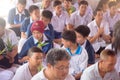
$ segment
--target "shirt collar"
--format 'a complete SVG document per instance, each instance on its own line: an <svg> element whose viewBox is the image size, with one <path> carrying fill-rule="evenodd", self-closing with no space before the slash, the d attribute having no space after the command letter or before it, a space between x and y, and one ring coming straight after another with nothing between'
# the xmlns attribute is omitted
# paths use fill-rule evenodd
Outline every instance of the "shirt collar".
<svg viewBox="0 0 120 80"><path fill-rule="evenodd" d="M84 13L84 16L82 16L80 15L80 11L78 9L77 14L77 15L81 17L81 18L85 18L86 15Z"/></svg>
<svg viewBox="0 0 120 80"><path fill-rule="evenodd" d="M76 55L80 55L82 51L82 48L79 44L78 47L75 53L73 54L72 54L70 49L68 48L66 48L67 52L72 56Z"/></svg>
<svg viewBox="0 0 120 80"><path fill-rule="evenodd" d="M43 39L42 43L43 43L48 40L46 36L43 34ZM33 37L34 43L35 44L39 43L38 42L38 40L37 39Z"/></svg>
<svg viewBox="0 0 120 80"><path fill-rule="evenodd" d="M19 13L18 9L16 7L16 16L17 14L22 15L22 14L25 15L25 14L24 10L22 13Z"/></svg>
<svg viewBox="0 0 120 80"><path fill-rule="evenodd" d="M59 17L58 16L56 15L56 11L54 11L53 14L53 16L55 16ZM59 15L60 18L62 16L63 12L64 11L62 11L60 17Z"/></svg>
<svg viewBox="0 0 120 80"><path fill-rule="evenodd" d="M31 16L30 19L30 23L34 22L33 21Z"/></svg>

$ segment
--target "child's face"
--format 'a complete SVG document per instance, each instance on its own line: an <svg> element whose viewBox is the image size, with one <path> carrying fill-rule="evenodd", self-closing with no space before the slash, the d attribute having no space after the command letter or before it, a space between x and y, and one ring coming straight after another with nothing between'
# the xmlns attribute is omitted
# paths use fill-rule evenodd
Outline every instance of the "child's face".
<svg viewBox="0 0 120 80"><path fill-rule="evenodd" d="M46 8L50 6L51 1L49 0L43 0L43 6Z"/></svg>
<svg viewBox="0 0 120 80"><path fill-rule="evenodd" d="M96 20L98 21L102 21L103 17L103 11L97 11L97 13L95 17Z"/></svg>
<svg viewBox="0 0 120 80"><path fill-rule="evenodd" d="M36 30L35 29L32 33L33 37L38 40L41 40L43 35L43 34Z"/></svg>
<svg viewBox="0 0 120 80"><path fill-rule="evenodd" d="M67 9L69 9L71 5L71 2L69 1L64 0L64 7Z"/></svg>
<svg viewBox="0 0 120 80"><path fill-rule="evenodd" d="M18 10L21 14L24 10L26 5L23 5L19 3L18 2L17 7Z"/></svg>
<svg viewBox="0 0 120 80"><path fill-rule="evenodd" d="M117 10L116 11L117 7L116 6L112 6L110 9L110 13L115 14Z"/></svg>
<svg viewBox="0 0 120 80"><path fill-rule="evenodd" d="M41 20L42 20L45 26L47 26L50 22L51 20L42 16L41 15Z"/></svg>
<svg viewBox="0 0 120 80"><path fill-rule="evenodd" d="M40 19L40 13L39 9L34 10L31 14L30 12L30 15L34 21L35 21Z"/></svg>
<svg viewBox="0 0 120 80"><path fill-rule="evenodd" d="M79 7L80 15L85 15L87 9L87 5L80 5Z"/></svg>
<svg viewBox="0 0 120 80"><path fill-rule="evenodd" d="M55 13L61 14L62 12L62 5L57 5L59 6L54 7L54 10L57 12Z"/></svg>
<svg viewBox="0 0 120 80"><path fill-rule="evenodd" d="M82 36L82 35L77 32L76 33L77 39L77 43L80 43L78 44L83 45L86 39L86 38Z"/></svg>
<svg viewBox="0 0 120 80"><path fill-rule="evenodd" d="M36 52L30 57L29 61L33 66L37 67L41 65L43 57L42 53Z"/></svg>

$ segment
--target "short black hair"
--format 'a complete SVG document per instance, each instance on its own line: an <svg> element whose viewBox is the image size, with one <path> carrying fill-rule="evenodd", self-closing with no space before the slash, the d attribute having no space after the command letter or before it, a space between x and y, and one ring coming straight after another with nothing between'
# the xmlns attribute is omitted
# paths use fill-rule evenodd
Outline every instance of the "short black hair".
<svg viewBox="0 0 120 80"><path fill-rule="evenodd" d="M72 2L72 0L63 0L66 1Z"/></svg>
<svg viewBox="0 0 120 80"><path fill-rule="evenodd" d="M89 35L90 31L89 27L86 25L79 25L76 29L75 27L75 31L80 34L84 37L87 37Z"/></svg>
<svg viewBox="0 0 120 80"><path fill-rule="evenodd" d="M18 0L18 4L19 3L23 5L26 5L26 0Z"/></svg>
<svg viewBox="0 0 120 80"><path fill-rule="evenodd" d="M55 7L62 4L62 2L58 0L55 0L53 4L53 7Z"/></svg>
<svg viewBox="0 0 120 80"><path fill-rule="evenodd" d="M80 0L79 6L83 5L87 5L88 7L88 2L84 0L82 0L81 2Z"/></svg>
<svg viewBox="0 0 120 80"><path fill-rule="evenodd" d="M5 28L6 24L5 18L4 20L1 16L0 18L0 27Z"/></svg>
<svg viewBox="0 0 120 80"><path fill-rule="evenodd" d="M39 7L35 5L31 5L29 8L29 13L31 13L35 10L39 10Z"/></svg>
<svg viewBox="0 0 120 80"><path fill-rule="evenodd" d="M40 48L33 46L35 47L30 48L28 51L28 56L30 56L31 57L34 53L39 52L39 53L43 53L43 52Z"/></svg>
<svg viewBox="0 0 120 80"><path fill-rule="evenodd" d="M111 1L111 3L110 1L108 5L110 9L112 6L116 6L118 4L114 1Z"/></svg>
<svg viewBox="0 0 120 80"><path fill-rule="evenodd" d="M62 33L62 38L69 41L73 43L76 43L76 35L74 31L72 30L67 30Z"/></svg>
<svg viewBox="0 0 120 80"><path fill-rule="evenodd" d="M53 16L52 12L48 10L43 10L41 16L42 16L51 20Z"/></svg>
<svg viewBox="0 0 120 80"><path fill-rule="evenodd" d="M49 50L46 56L46 59L47 63L51 64L53 67L56 63L57 64L58 61L66 60L70 60L70 56L65 49L59 48L54 48L50 50Z"/></svg>
<svg viewBox="0 0 120 80"><path fill-rule="evenodd" d="M93 13L94 16L96 16L98 11L104 11L100 8L96 9Z"/></svg>

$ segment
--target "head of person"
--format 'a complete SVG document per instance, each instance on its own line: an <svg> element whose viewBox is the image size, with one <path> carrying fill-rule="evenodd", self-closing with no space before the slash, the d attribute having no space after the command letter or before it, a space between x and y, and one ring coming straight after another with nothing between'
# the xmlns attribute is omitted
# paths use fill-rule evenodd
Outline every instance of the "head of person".
<svg viewBox="0 0 120 80"><path fill-rule="evenodd" d="M72 0L64 0L63 4L65 9L70 9L70 8L72 4Z"/></svg>
<svg viewBox="0 0 120 80"><path fill-rule="evenodd" d="M83 45L88 36L90 32L90 28L89 30L88 26L84 25L79 25L76 29L75 27L75 31L77 38L77 43L80 43L78 44Z"/></svg>
<svg viewBox="0 0 120 80"><path fill-rule="evenodd" d="M109 9L111 14L115 14L117 10L117 3L115 1L111 1L110 3L109 1L108 7L109 5Z"/></svg>
<svg viewBox="0 0 120 80"><path fill-rule="evenodd" d="M53 79L56 80L64 80L68 74L69 70L69 63L70 57L68 53L63 49L57 48L53 48L55 49L51 49L47 54L46 59L47 63L47 67L52 75Z"/></svg>
<svg viewBox="0 0 120 80"><path fill-rule="evenodd" d="M33 22L33 23L31 27L31 31L34 38L38 40L41 40L43 36L45 26L44 25L43 21L39 21L41 20L37 21Z"/></svg>
<svg viewBox="0 0 120 80"><path fill-rule="evenodd" d="M26 0L18 0L17 5L17 10L20 12L18 13L22 13L25 9L26 5Z"/></svg>
<svg viewBox="0 0 120 80"><path fill-rule="evenodd" d="M100 8L99 8L95 10L93 14L94 14L94 17L96 21L102 21L103 17L103 10Z"/></svg>
<svg viewBox="0 0 120 80"><path fill-rule="evenodd" d="M76 36L75 32L70 30L67 30L63 32L62 35L62 45L63 43L64 47L68 48L72 45L70 44L75 44L76 42Z"/></svg>
<svg viewBox="0 0 120 80"><path fill-rule="evenodd" d="M114 69L114 67L116 63L116 58L117 60L116 54L113 50L107 49L105 50L103 50L100 54L100 62L98 63L101 63L101 67L102 71L107 72L113 71Z"/></svg>
<svg viewBox="0 0 120 80"><path fill-rule="evenodd" d="M103 9L104 12L106 12L108 8L108 4L109 0L100 0L100 1L96 9L100 8Z"/></svg>
<svg viewBox="0 0 120 80"><path fill-rule="evenodd" d="M51 0L42 0L42 4L44 8L48 8L50 6L51 2Z"/></svg>
<svg viewBox="0 0 120 80"><path fill-rule="evenodd" d="M81 1L80 1L79 5L79 9L80 15L83 15L81 16L85 15L88 5L88 2L84 0L83 0Z"/></svg>
<svg viewBox="0 0 120 80"><path fill-rule="evenodd" d="M45 26L47 26L51 21L53 15L51 11L47 10L43 10L41 14L41 19L44 23Z"/></svg>
<svg viewBox="0 0 120 80"><path fill-rule="evenodd" d="M36 6L36 5L32 5L29 7L29 11L30 15L34 21L39 20L40 16L40 12L39 7Z"/></svg>
<svg viewBox="0 0 120 80"><path fill-rule="evenodd" d="M117 22L116 23L114 26L113 33L112 46L115 50L116 54L120 49L120 40L119 42L120 38L120 34L119 36L120 32L120 20Z"/></svg>
<svg viewBox="0 0 120 80"><path fill-rule="evenodd" d="M62 2L58 0L55 0L53 4L54 10L56 13L57 14L59 14L60 15L62 11Z"/></svg>
<svg viewBox="0 0 120 80"><path fill-rule="evenodd" d="M29 62L32 66L37 67L38 67L42 64L43 54L42 50L40 48L36 47L33 47L29 49L28 54L29 58Z"/></svg>
<svg viewBox="0 0 120 80"><path fill-rule="evenodd" d="M0 18L0 36L1 38L4 34L4 30L6 25L6 21L1 17Z"/></svg>

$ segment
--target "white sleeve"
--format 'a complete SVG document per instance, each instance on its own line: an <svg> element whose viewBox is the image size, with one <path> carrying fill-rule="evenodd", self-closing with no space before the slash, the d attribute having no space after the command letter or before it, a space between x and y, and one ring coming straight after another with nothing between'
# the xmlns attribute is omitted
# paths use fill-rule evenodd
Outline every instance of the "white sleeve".
<svg viewBox="0 0 120 80"><path fill-rule="evenodd" d="M85 70L81 76L81 79L79 80L95 80L97 79L93 79L91 75L92 73L91 74L86 71Z"/></svg>
<svg viewBox="0 0 120 80"><path fill-rule="evenodd" d="M25 76L24 70L23 70L19 68L18 68L12 80L26 80L24 74Z"/></svg>
<svg viewBox="0 0 120 80"><path fill-rule="evenodd" d="M75 16L73 12L70 17L69 23L67 24L70 24L74 26L75 24Z"/></svg>
<svg viewBox="0 0 120 80"><path fill-rule="evenodd" d="M82 53L80 54L83 54L82 59L83 60L78 63L80 63L79 66L81 70L81 72L87 68L88 60L88 55L86 50L82 47Z"/></svg>

